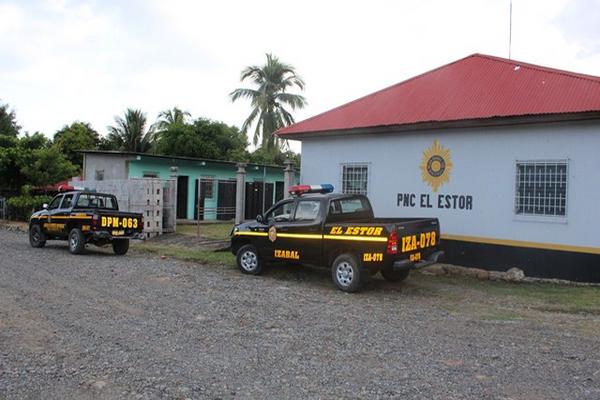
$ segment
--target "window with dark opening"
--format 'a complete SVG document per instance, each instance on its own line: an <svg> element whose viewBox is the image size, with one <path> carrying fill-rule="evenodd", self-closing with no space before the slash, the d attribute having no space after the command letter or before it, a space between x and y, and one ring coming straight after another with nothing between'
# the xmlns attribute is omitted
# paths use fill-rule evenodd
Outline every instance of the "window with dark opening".
<svg viewBox="0 0 600 400"><path fill-rule="evenodd" d="M368 195L368 164L341 164L341 183L342 193L349 194L359 194Z"/></svg>
<svg viewBox="0 0 600 400"><path fill-rule="evenodd" d="M556 160L552 161L516 161L516 184L515 211L516 215L533 216L567 217L567 194L568 172L568 164L567 160Z"/></svg>
<svg viewBox="0 0 600 400"><path fill-rule="evenodd" d="M201 178L202 184L202 190L204 191L204 195L206 199L212 199L214 196L214 177L208 176L206 176Z"/></svg>

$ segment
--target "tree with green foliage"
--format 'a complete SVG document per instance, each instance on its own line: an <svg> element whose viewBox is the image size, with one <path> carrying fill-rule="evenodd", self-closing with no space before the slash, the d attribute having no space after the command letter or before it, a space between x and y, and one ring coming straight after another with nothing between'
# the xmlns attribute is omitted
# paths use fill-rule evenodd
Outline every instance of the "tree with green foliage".
<svg viewBox="0 0 600 400"><path fill-rule="evenodd" d="M27 150L34 150L46 148L51 145L51 141L43 134L39 132L35 132L32 136L28 133L25 133L25 135L19 138L17 144L21 148Z"/></svg>
<svg viewBox="0 0 600 400"><path fill-rule="evenodd" d="M44 186L56 183L63 180L70 178L77 174L79 168L66 159L57 146L52 145L48 147L36 149L32 151L30 161L21 166L21 172L28 183L34 186Z"/></svg>
<svg viewBox="0 0 600 400"><path fill-rule="evenodd" d="M20 138L12 138L11 146L0 147L0 189L15 192L23 183L28 183L27 176L23 173L22 169L34 160L33 151L46 148L50 142L43 134L37 132L32 135L26 134Z"/></svg>
<svg viewBox="0 0 600 400"><path fill-rule="evenodd" d="M241 72L241 82L249 79L257 88L239 88L230 93L231 100L235 102L237 99L245 98L250 100L252 109L250 114L242 126L242 132L247 133L250 127L255 124L253 139L253 145L260 144L269 151L276 152L281 149L284 142L280 142L273 133L279 129L293 123L294 119L291 113L285 106L293 110L301 109L307 104L304 96L286 92L291 88L296 87L303 91L305 84L303 79L297 74L293 66L283 63L276 57L271 54L266 54L267 62L262 66L248 66Z"/></svg>
<svg viewBox="0 0 600 400"><path fill-rule="evenodd" d="M286 160L291 160L294 164L296 168L300 168L300 154L294 152L290 150L283 152L275 152L269 151L263 148L258 148L253 153L249 153L247 161L253 163L259 164L276 165L283 165Z"/></svg>
<svg viewBox="0 0 600 400"><path fill-rule="evenodd" d="M156 150L158 154L227 160L232 152L244 151L247 145L247 140L245 134L241 133L238 128L226 125L225 123L212 121L204 118L198 118L191 124L179 122L174 123L168 126L159 136L156 145Z"/></svg>
<svg viewBox="0 0 600 400"><path fill-rule="evenodd" d="M55 133L54 138L54 143L65 156L68 159L74 164L81 168L83 163L83 155L78 151L83 150L93 150L97 149L100 142L100 138L98 132L93 129L89 123L75 121L70 125L66 125L60 130Z"/></svg>
<svg viewBox="0 0 600 400"><path fill-rule="evenodd" d="M32 135L27 134L14 140L14 146L0 148L0 189L11 192L17 191L22 185L27 184L35 186L46 186L74 176L77 172L77 167L64 156L59 148L51 144L50 140L40 133L36 132Z"/></svg>
<svg viewBox="0 0 600 400"><path fill-rule="evenodd" d="M98 150L109 151L118 151L120 147L119 143L118 143L113 140L108 136L101 136L99 140L97 148Z"/></svg>
<svg viewBox="0 0 600 400"><path fill-rule="evenodd" d="M187 119L191 117L191 114L187 111L183 111L176 107L171 108L173 109L166 110L159 113L157 122L155 124L155 129L160 132L167 130L171 126L178 124L187 124Z"/></svg>
<svg viewBox="0 0 600 400"><path fill-rule="evenodd" d="M0 104L0 136L5 136L15 138L17 137L20 131L21 127L17 124L16 117L14 110L9 110L8 104ZM2 146L2 141L0 137L0 146Z"/></svg>
<svg viewBox="0 0 600 400"><path fill-rule="evenodd" d="M152 143L154 128L153 126L147 127L147 121L146 116L141 110L127 109L123 117L115 116L115 126L108 126L109 133L108 138L109 143L117 149L122 151L137 152L146 152L150 150Z"/></svg>
<svg viewBox="0 0 600 400"><path fill-rule="evenodd" d="M45 195L32 195L32 185L22 185L19 196L13 196L7 200L8 212L12 219L27 221L35 210L41 209L44 203L50 203L52 197Z"/></svg>

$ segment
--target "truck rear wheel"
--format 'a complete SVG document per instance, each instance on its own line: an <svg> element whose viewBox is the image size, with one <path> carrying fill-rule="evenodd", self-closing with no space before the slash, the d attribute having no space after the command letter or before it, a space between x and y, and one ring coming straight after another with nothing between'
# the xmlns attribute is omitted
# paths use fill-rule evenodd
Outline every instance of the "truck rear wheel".
<svg viewBox="0 0 600 400"><path fill-rule="evenodd" d="M263 265L259 257L255 245L248 244L239 248L236 254L236 260L238 268L245 274L257 275L261 273Z"/></svg>
<svg viewBox="0 0 600 400"><path fill-rule="evenodd" d="M380 270L381 275L384 279L391 282L400 282L404 280L408 277L410 273L410 269L396 270L391 267L385 267Z"/></svg>
<svg viewBox="0 0 600 400"><path fill-rule="evenodd" d="M39 225L34 225L30 228L29 233L29 237L30 245L35 248L41 248L45 246L47 240L46 236Z"/></svg>
<svg viewBox="0 0 600 400"><path fill-rule="evenodd" d="M69 252L73 254L81 254L85 248L86 241L84 235L81 230L77 228L74 228L69 232L68 243Z"/></svg>
<svg viewBox="0 0 600 400"><path fill-rule="evenodd" d="M129 243L130 244L128 239L115 239L112 241L112 245L114 253L118 255L125 255L128 251L129 247Z"/></svg>
<svg viewBox="0 0 600 400"><path fill-rule="evenodd" d="M346 253L347 254L342 254L335 258L331 268L332 278L336 286L341 290L347 292L356 292L361 288L363 281L363 274L367 272L363 270L362 266L358 260L354 255Z"/></svg>

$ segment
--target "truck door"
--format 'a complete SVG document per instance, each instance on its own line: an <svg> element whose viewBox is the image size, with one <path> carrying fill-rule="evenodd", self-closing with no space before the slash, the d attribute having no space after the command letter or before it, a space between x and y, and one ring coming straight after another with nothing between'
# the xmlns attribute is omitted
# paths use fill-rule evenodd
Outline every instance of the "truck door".
<svg viewBox="0 0 600 400"><path fill-rule="evenodd" d="M70 220L70 216L73 205L73 199L74 195L72 193L68 194L65 194L59 207L53 215L53 222L56 222L56 231L60 234L66 236L69 234L68 229Z"/></svg>
<svg viewBox="0 0 600 400"><path fill-rule="evenodd" d="M58 215L60 205L64 195L58 195L52 200L47 209L48 217L43 229L47 233L51 235L57 235L63 227L59 224L63 223L61 218L56 218Z"/></svg>
<svg viewBox="0 0 600 400"><path fill-rule="evenodd" d="M263 219L264 227L261 227L268 233L268 237L264 237L263 246L258 243L259 252L261 247L265 249L264 253L260 255L270 259L282 259L284 253L277 253L279 257L275 256L275 249L280 250L284 249L282 239L278 234L282 227L286 227L293 219L295 202L291 199L281 203L266 213Z"/></svg>
<svg viewBox="0 0 600 400"><path fill-rule="evenodd" d="M275 223L274 225L277 230L277 239L274 243L274 258L294 260L314 264L320 264L321 260L322 238L321 226L322 216L322 203L320 199L298 199L295 209L292 220L284 223Z"/></svg>

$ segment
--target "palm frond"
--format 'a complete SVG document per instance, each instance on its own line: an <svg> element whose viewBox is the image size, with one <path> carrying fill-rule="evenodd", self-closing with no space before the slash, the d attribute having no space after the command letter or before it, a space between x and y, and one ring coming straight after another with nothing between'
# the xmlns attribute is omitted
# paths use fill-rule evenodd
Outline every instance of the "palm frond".
<svg viewBox="0 0 600 400"><path fill-rule="evenodd" d="M252 110L242 127L242 132L247 133L254 123L253 144L257 145L260 141L262 147L275 151L288 145L273 134L275 131L294 122L292 115L284 106L288 106L292 111L303 108L307 103L306 99L300 95L286 92L289 88L296 87L303 91L305 85L304 80L297 74L294 67L281 61L271 53L266 53L266 64L262 66L248 66L242 70L240 78L242 82L248 80L257 86L253 89L245 88L234 89L229 95L233 102L243 98L250 100Z"/></svg>
<svg viewBox="0 0 600 400"><path fill-rule="evenodd" d="M234 102L239 99L242 98L247 98L252 100L253 99L257 97L261 94L260 92L253 89L242 88L238 88L231 92L229 95L231 98L232 102Z"/></svg>
<svg viewBox="0 0 600 400"><path fill-rule="evenodd" d="M278 102L291 106L292 110L301 109L305 107L307 103L306 99L300 95L288 93L278 93L275 98Z"/></svg>

